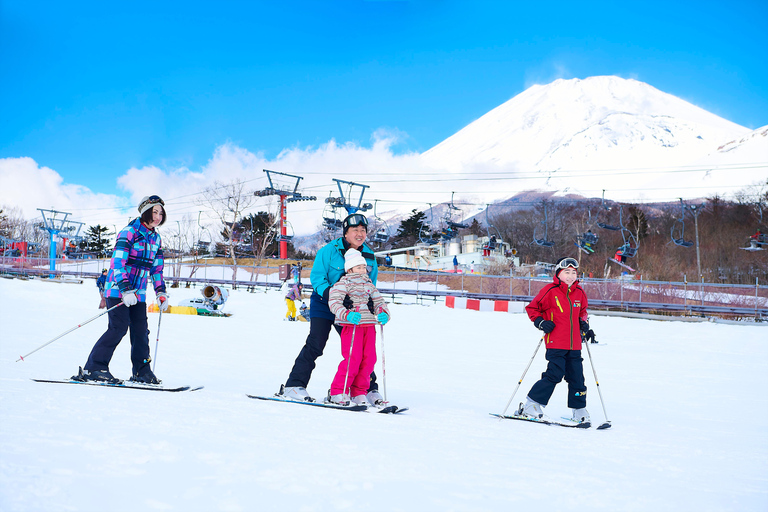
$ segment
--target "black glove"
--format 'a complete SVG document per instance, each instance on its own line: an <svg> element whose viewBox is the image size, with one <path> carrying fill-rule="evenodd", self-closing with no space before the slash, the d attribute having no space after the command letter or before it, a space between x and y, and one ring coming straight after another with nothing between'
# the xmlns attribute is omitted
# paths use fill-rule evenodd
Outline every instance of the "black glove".
<svg viewBox="0 0 768 512"><path fill-rule="evenodd" d="M353 309L354 305L353 301L352 300L348 294L346 294L343 300L343 306L348 310L349 310Z"/></svg>
<svg viewBox="0 0 768 512"><path fill-rule="evenodd" d="M585 341L593 343L597 343L594 331L590 328L588 323L584 320L580 320L580 328L583 335Z"/></svg>
<svg viewBox="0 0 768 512"><path fill-rule="evenodd" d="M555 326L554 322L549 320L545 320L541 317L539 317L534 320L534 324L536 328L541 330L546 333L550 333L554 330Z"/></svg>
<svg viewBox="0 0 768 512"><path fill-rule="evenodd" d="M370 312L375 315L374 308L374 303L371 296L370 295L367 304L367 306Z"/></svg>
<svg viewBox="0 0 768 512"><path fill-rule="evenodd" d="M322 297L325 302L328 303L329 301L330 288L327 288L323 293Z"/></svg>

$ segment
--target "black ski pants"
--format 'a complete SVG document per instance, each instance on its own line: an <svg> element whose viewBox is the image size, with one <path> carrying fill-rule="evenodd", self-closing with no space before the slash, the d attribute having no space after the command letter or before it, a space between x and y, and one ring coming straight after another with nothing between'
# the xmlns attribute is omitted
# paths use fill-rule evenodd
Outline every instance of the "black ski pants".
<svg viewBox="0 0 768 512"><path fill-rule="evenodd" d="M108 329L98 340L91 351L84 369L92 371L109 369L109 364L116 348L130 328L131 355L133 375L139 375L150 362L149 335L146 302L139 302L130 308L124 305L108 312ZM106 298L107 306L109 308L121 303L121 299Z"/></svg>
<svg viewBox="0 0 768 512"><path fill-rule="evenodd" d="M304 345L295 361L294 365L286 382L286 387L307 387L312 372L316 365L315 360L322 355L330 333L331 327L335 327L336 331L340 336L342 330L341 326L335 325L333 320L320 317L310 317L310 331ZM378 390L375 373L371 372L369 391Z"/></svg>
<svg viewBox="0 0 768 512"><path fill-rule="evenodd" d="M535 383L528 394L530 398L538 403L546 406L557 384L564 378L568 384L568 407L575 409L586 407L586 389L584 379L581 350L547 349L545 357L548 362L547 368L539 381Z"/></svg>

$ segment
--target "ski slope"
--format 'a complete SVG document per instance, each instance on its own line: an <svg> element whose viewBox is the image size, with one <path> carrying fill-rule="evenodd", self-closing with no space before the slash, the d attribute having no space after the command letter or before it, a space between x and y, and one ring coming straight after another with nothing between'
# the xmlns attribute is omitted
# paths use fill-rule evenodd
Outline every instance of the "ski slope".
<svg viewBox="0 0 768 512"><path fill-rule="evenodd" d="M387 392L389 399L412 410L397 416L330 410L251 400L245 394L273 394L285 380L308 331L308 324L282 321L286 308L280 293L233 291L226 306L230 319L163 314L158 353L154 354L158 315L149 314L150 342L158 376L168 385L205 385L204 390L188 393L163 393L31 382L30 378L63 378L74 374L107 324L105 315L17 363L17 358L97 313L98 294L93 280L77 285L0 279L0 511L252 511L483 511L487 510L630 511L765 511L768 507L768 329L758 326L666 322L594 316L592 325L603 345L591 347L612 429L603 431L570 429L492 419L489 412L502 412L540 337L524 315L448 309L442 305L391 305L393 318L385 330ZM318 398L326 392L340 359L338 337L333 334L307 389ZM129 344L127 338L118 348L110 368L117 377L130 377ZM584 361L593 424L604 419L592 372ZM519 402L546 365L540 350L514 401ZM554 418L567 413L564 383L559 386L546 412ZM199 289L170 289L172 303L199 296Z"/></svg>

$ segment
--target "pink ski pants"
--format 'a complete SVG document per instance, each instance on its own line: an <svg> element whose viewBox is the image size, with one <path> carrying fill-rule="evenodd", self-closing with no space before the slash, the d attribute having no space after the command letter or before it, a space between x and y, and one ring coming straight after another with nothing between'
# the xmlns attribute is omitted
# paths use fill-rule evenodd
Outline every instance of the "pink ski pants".
<svg viewBox="0 0 768 512"><path fill-rule="evenodd" d="M341 350L343 359L332 382L330 390L332 395L344 393L348 394L352 397L367 393L370 385L370 375L374 369L376 361L376 333L374 323L355 326L346 325L342 327L341 338ZM345 375L348 388L344 389ZM352 343L353 330L355 336L354 343ZM350 345L352 345L352 352L350 355Z"/></svg>

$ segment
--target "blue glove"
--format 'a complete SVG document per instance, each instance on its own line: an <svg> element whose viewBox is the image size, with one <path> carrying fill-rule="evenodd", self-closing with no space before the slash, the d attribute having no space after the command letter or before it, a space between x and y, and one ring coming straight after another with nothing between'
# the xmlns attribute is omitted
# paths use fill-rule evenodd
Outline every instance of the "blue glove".
<svg viewBox="0 0 768 512"><path fill-rule="evenodd" d="M346 317L346 320L351 323L355 325L359 325L361 318L361 313L357 312L349 312Z"/></svg>
<svg viewBox="0 0 768 512"><path fill-rule="evenodd" d="M377 315L377 319L378 321L381 325L385 325L389 320L389 316L384 312L382 312Z"/></svg>

